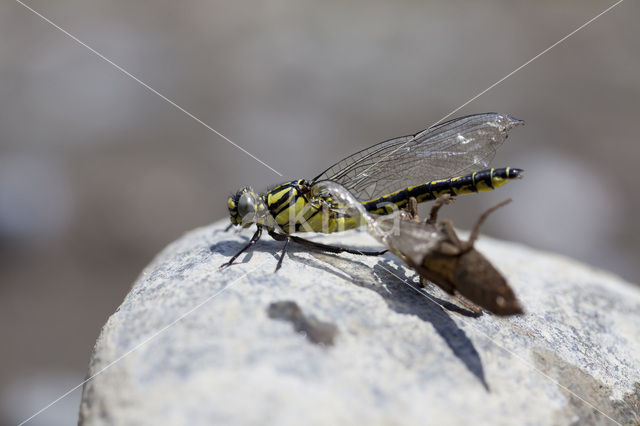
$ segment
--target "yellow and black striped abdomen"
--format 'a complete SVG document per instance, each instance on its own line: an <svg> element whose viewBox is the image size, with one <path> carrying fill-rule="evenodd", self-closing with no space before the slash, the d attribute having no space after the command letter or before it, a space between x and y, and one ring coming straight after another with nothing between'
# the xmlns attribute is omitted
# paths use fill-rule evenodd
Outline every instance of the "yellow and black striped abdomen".
<svg viewBox="0 0 640 426"><path fill-rule="evenodd" d="M506 167L508 168L487 169L462 176L445 179L437 180L406 188L381 197L363 202L363 204L368 211L375 214L388 214L396 210L392 205L401 208L405 207L409 197L415 197L418 202L423 202L433 200L444 194L449 194L453 196L491 190L502 185L511 179L521 178L523 170L519 169Z"/></svg>
<svg viewBox="0 0 640 426"><path fill-rule="evenodd" d="M309 192L309 183L303 179L283 184L267 192L263 198L272 219L259 216L257 223L271 229L276 223L285 233L304 232L316 232L331 233L356 228L360 225L359 221L336 210L326 207L331 204L330 200L310 200L306 197ZM462 176L428 182L418 185L409 187L363 203L368 211L375 214L389 214L400 208L404 208L409 198L414 197L420 202L433 200L444 194L459 195L491 190L505 184L508 180L521 177L523 170L512 168L500 168L496 169L488 169Z"/></svg>

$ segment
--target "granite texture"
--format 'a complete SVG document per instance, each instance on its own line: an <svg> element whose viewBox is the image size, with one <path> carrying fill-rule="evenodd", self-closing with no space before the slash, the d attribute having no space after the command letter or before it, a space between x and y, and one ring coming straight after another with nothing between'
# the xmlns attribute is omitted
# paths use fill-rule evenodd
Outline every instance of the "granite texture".
<svg viewBox="0 0 640 426"><path fill-rule="evenodd" d="M526 311L526 315L502 319L486 313L476 317L434 285L419 291L417 277L390 253L379 258L317 253L293 244L278 274L273 273L282 244L264 236L252 252L240 257L240 263L223 270L217 268L247 241L252 231L224 232L227 220L188 233L164 249L142 273L117 311L109 318L98 339L89 366L89 376L103 371L84 386L79 423L83 425L179 425L240 424L244 425L479 424L636 424L640 419L640 290L615 276L557 255L540 252L521 245L481 237L476 246L506 277ZM351 231L340 235L314 236L318 241L372 249L380 246L366 233ZM305 335L310 330L322 338Z"/></svg>

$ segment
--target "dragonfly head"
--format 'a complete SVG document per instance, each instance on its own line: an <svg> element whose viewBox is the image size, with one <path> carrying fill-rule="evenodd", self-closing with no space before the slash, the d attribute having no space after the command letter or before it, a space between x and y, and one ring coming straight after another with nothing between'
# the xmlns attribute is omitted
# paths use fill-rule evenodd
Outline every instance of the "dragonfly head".
<svg viewBox="0 0 640 426"><path fill-rule="evenodd" d="M227 203L232 224L246 228L257 222L257 211L260 210L261 204L260 196L255 193L250 187L245 187L237 192L236 194L228 198Z"/></svg>

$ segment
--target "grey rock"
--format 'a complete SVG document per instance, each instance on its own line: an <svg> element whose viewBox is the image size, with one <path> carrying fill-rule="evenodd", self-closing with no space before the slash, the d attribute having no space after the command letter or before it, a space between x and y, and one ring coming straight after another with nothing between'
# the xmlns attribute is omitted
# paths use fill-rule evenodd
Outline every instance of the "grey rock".
<svg viewBox="0 0 640 426"><path fill-rule="evenodd" d="M476 246L507 278L527 313L520 317L498 318L487 313L475 318L434 285L417 291L417 277L390 254L378 258L316 253L292 244L279 273L273 273L282 244L265 237L249 254L240 257L240 264L221 270L217 268L248 240L251 231L225 232L226 220L188 233L162 251L142 273L117 311L109 318L97 341L87 374L95 377L84 386L79 424L83 425L178 425L241 424L245 425L456 424L636 424L640 415L640 290L617 277L554 254L544 253L520 245L481 237ZM314 344L287 321L268 316L272 302L293 301L305 317L337 328L332 345ZM379 247L366 233L352 231L342 235L314 236L318 241L371 249Z"/></svg>

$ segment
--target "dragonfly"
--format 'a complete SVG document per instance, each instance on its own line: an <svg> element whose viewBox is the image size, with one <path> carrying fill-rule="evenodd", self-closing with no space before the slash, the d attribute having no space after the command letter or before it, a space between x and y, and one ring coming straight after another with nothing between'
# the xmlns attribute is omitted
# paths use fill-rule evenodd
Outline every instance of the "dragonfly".
<svg viewBox="0 0 640 426"><path fill-rule="evenodd" d="M434 200L443 194L459 195L491 190L522 176L524 170L516 168L487 168L500 145L506 140L511 129L525 123L506 114L496 113L483 113L461 117L436 125L417 133L381 142L347 157L328 168L311 180L299 179L284 183L259 194L250 187L245 187L228 198L227 205L232 226L247 228L255 224L257 229L247 244L231 257L221 268L232 265L239 256L259 241L264 228L273 239L284 242L275 271L280 268L290 241L321 251L376 256L387 251L362 251L315 242L293 234L304 232L334 233L356 228L364 224L361 216L346 213L331 197L321 194L317 186L322 182L335 182L350 192L369 214L387 215L405 207L412 196L419 202Z"/></svg>
<svg viewBox="0 0 640 426"><path fill-rule="evenodd" d="M314 186L315 195L330 198L339 203L344 211L352 216L360 217L366 225L370 234L380 241L394 254L419 274L421 287L425 287L431 281L450 295L454 296L466 307L478 314L484 309L497 315L504 316L522 314L523 311L513 291L503 276L474 246L479 234L479 228L490 214L511 201L507 199L484 212L477 221L467 241L462 241L458 236L451 221L447 219L438 220L438 213L441 207L452 202L452 195L446 194L440 195L434 204L426 221L422 223L417 214L417 200L412 196L406 208L393 215L381 216L372 215L347 189L335 182L323 181Z"/></svg>

